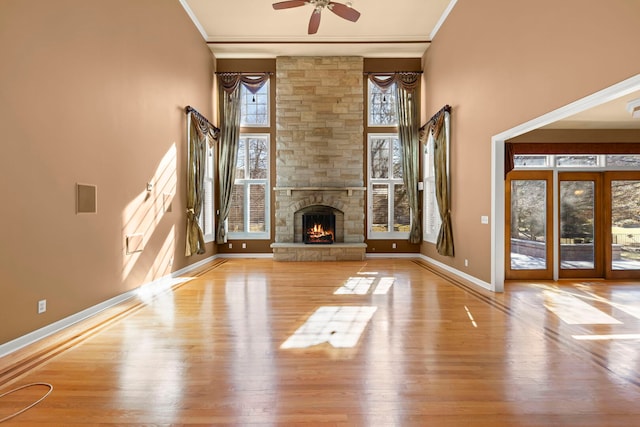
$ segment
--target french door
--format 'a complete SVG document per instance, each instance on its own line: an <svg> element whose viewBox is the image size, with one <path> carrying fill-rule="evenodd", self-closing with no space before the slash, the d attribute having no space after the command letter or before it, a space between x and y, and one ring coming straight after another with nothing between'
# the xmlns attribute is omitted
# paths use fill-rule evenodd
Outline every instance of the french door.
<svg viewBox="0 0 640 427"><path fill-rule="evenodd" d="M506 279L529 279L552 280L554 274L552 229L553 185L553 171L513 171L509 173L506 185L505 245L507 257L505 265L506 269L505 275Z"/></svg>
<svg viewBox="0 0 640 427"><path fill-rule="evenodd" d="M640 279L640 172L632 172L605 172L604 177L604 196L605 202L604 211L608 213L605 217L605 228L608 232L605 241L605 274L607 278L622 279Z"/></svg>
<svg viewBox="0 0 640 427"><path fill-rule="evenodd" d="M549 171L514 171L509 174L506 185L506 279L603 278L609 279L628 278L640 278L640 172L557 172Z"/></svg>
<svg viewBox="0 0 640 427"><path fill-rule="evenodd" d="M602 221L602 173L585 172L581 173L563 172L558 174L558 218L559 278L598 278L603 277L604 266L603 253L603 246L604 229Z"/></svg>

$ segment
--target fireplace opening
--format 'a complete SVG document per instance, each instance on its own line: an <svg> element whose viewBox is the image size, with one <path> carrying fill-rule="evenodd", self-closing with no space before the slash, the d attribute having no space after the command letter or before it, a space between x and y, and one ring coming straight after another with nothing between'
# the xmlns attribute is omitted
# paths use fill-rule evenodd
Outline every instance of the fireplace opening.
<svg viewBox="0 0 640 427"><path fill-rule="evenodd" d="M303 243L308 244L332 244L335 240L335 214L328 212L310 212L302 215Z"/></svg>

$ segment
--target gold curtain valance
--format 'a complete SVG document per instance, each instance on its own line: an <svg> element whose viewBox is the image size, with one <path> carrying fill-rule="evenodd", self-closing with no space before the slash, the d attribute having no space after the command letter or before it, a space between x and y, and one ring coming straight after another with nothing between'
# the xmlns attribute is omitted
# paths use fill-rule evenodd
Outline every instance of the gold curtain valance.
<svg viewBox="0 0 640 427"><path fill-rule="evenodd" d="M240 84L244 85L252 94L256 94L269 79L271 74L266 72L253 74L239 73L228 73L218 73L219 83L221 89L226 93L230 94L238 88Z"/></svg>
<svg viewBox="0 0 640 427"><path fill-rule="evenodd" d="M387 91L394 83L408 91L416 89L419 85L421 72L396 72L392 73L368 73L369 80L371 81L382 90Z"/></svg>

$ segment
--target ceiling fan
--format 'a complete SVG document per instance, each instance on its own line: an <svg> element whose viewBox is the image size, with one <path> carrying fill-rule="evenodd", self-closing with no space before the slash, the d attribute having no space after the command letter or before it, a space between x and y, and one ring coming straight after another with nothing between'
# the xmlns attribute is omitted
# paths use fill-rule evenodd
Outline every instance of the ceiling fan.
<svg viewBox="0 0 640 427"><path fill-rule="evenodd" d="M322 9L326 8L342 18L355 23L360 17L360 13L351 7L351 2L344 4L328 0L287 0L279 2L273 4L273 8L277 10L299 7L309 4L313 5L314 7L309 23L308 30L308 34L315 34L318 30L320 22Z"/></svg>

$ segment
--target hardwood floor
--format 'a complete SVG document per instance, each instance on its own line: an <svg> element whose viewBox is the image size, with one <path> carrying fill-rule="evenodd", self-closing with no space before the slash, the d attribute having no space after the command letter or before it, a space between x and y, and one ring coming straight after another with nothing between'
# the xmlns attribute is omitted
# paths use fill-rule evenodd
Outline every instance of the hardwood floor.
<svg viewBox="0 0 640 427"><path fill-rule="evenodd" d="M221 261L164 293L124 304L52 340L0 361L0 394L15 387L35 382L50 383L55 389L44 401L2 425L31 426L182 426L235 425L403 426L627 426L640 424L640 286L636 284L606 284L602 282L511 283L504 294L493 294L444 279L421 262L404 259L373 259L362 262L288 263L262 259ZM35 385L0 399L0 419L42 396L48 389Z"/></svg>

